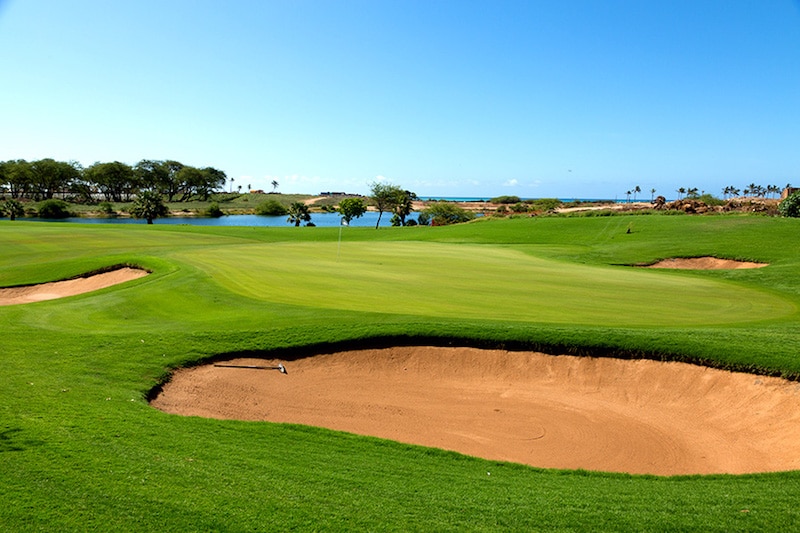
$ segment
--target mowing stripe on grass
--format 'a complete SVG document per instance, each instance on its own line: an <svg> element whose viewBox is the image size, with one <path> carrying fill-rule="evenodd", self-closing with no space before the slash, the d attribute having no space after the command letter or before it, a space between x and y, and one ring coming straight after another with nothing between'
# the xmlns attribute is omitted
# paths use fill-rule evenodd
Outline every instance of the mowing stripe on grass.
<svg viewBox="0 0 800 533"><path fill-rule="evenodd" d="M272 302L356 311L368 311L429 316L477 318L567 324L647 326L654 325L670 326L727 324L772 319L792 313L796 309L790 301L742 285L699 277L616 267L589 266L544 259L516 250L501 247L411 242L377 243L347 243L337 261L334 243L282 243L230 246L217 250L192 250L179 252L175 256L205 270L222 286L241 295Z"/></svg>

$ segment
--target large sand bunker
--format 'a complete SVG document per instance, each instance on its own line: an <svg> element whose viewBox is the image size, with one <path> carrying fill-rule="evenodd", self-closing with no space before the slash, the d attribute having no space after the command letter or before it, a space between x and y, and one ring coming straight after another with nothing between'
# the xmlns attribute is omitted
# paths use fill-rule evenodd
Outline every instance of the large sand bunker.
<svg viewBox="0 0 800 533"><path fill-rule="evenodd" d="M800 469L800 384L780 379L711 369L682 363L548 355L529 352L486 351L471 348L405 347L324 354L293 361L283 361L289 374L268 370L207 366L179 370L151 404L168 413L226 419L259 420L305 424L456 451L475 456L550 468L583 469L660 475L763 472ZM245 365L277 365L279 360L237 359L225 363Z"/></svg>
<svg viewBox="0 0 800 533"><path fill-rule="evenodd" d="M682 258L675 258L665 259L649 265L642 265L648 268L677 269L712 270L741 269L752 269L766 267L768 263L761 263L718 258L708 256L706 257Z"/></svg>
<svg viewBox="0 0 800 533"><path fill-rule="evenodd" d="M145 270L127 267L123 267L106 272L68 280L28 286L5 288L0 288L0 306L22 304L67 297L97 290L143 277L149 273Z"/></svg>

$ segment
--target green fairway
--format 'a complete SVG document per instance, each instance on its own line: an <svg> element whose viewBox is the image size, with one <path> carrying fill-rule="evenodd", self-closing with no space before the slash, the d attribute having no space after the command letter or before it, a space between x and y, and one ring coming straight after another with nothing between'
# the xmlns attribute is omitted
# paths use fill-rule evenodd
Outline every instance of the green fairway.
<svg viewBox="0 0 800 533"><path fill-rule="evenodd" d="M718 367L800 376L800 246L800 221L750 216L652 216L488 220L452 227L408 228L346 228L339 244L339 228L260 228L165 226L115 226L0 222L0 287L64 279L113 265L130 264L149 269L152 275L126 284L60 300L0 308L0 459L0 531L32 531L484 530L773 530L800 529L800 473L672 478L542 470L320 429L278 424L212 420L163 414L147 405L146 396L173 368L222 354L394 340L537 348L570 353L649 357L704 362ZM767 262L764 269L724 271L651 271L624 266L669 257L707 255Z"/></svg>
<svg viewBox="0 0 800 533"><path fill-rule="evenodd" d="M510 248L413 242L395 243L357 243L348 243L343 254L337 254L333 243L289 243L231 246L221 249L203 249L177 254L179 258L200 266L218 283L237 293L270 302L356 311L372 311L429 316L608 326L676 326L720 324L779 318L794 311L794 305L789 301L741 285L630 268L588 266L543 259Z"/></svg>

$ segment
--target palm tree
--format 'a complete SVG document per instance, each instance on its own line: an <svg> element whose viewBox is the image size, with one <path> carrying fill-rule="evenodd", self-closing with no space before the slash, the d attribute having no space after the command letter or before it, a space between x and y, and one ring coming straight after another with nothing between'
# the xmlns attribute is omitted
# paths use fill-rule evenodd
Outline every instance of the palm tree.
<svg viewBox="0 0 800 533"><path fill-rule="evenodd" d="M686 188L682 187L675 191L679 193L679 199L681 199L686 192Z"/></svg>
<svg viewBox="0 0 800 533"><path fill-rule="evenodd" d="M276 180L272 180L271 184L273 188L273 193L275 193L276 192L279 185L278 181Z"/></svg>
<svg viewBox="0 0 800 533"><path fill-rule="evenodd" d="M697 198L698 196L698 188L694 187L696 188L687 188L686 192L687 194L687 198Z"/></svg>
<svg viewBox="0 0 800 533"><path fill-rule="evenodd" d="M634 189L633 190L633 197L634 203L636 200L636 195L641 192L641 189L639 185L636 185Z"/></svg>
<svg viewBox="0 0 800 533"><path fill-rule="evenodd" d="M233 184L235 180L232 176L230 179L230 185L229 192L233 193L232 192Z"/></svg>
<svg viewBox="0 0 800 533"><path fill-rule="evenodd" d="M301 222L310 222L311 218L308 206L301 202L293 202L288 209L288 215L287 222L292 223L296 227L300 226Z"/></svg>
<svg viewBox="0 0 800 533"><path fill-rule="evenodd" d="M651 191L651 203L652 201L653 203L656 191L656 189L655 188L651 188L650 193Z"/></svg>
<svg viewBox="0 0 800 533"><path fill-rule="evenodd" d="M627 192L626 190L626 202L629 203L630 203L630 198L632 193L629 189Z"/></svg>
<svg viewBox="0 0 800 533"><path fill-rule="evenodd" d="M768 185L767 188L767 194L777 196L777 194L781 192L780 191L779 187L776 185Z"/></svg>
<svg viewBox="0 0 800 533"><path fill-rule="evenodd" d="M731 185L726 187L725 188L723 192L724 194L724 198L727 198L736 196L741 192L736 187Z"/></svg>
<svg viewBox="0 0 800 533"><path fill-rule="evenodd" d="M130 212L136 218L146 219L148 224L153 224L153 219L168 215L169 211L167 207L163 202L161 195L153 191L146 190L139 193Z"/></svg>
<svg viewBox="0 0 800 533"><path fill-rule="evenodd" d="M15 199L10 199L0 204L0 216L4 215L8 216L11 221L13 221L19 216L24 216L25 212L22 203Z"/></svg>

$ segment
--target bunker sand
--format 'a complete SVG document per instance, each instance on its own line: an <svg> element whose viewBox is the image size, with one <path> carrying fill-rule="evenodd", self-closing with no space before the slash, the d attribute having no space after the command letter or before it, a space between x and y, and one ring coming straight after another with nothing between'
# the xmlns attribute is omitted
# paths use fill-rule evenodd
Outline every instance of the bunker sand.
<svg viewBox="0 0 800 533"><path fill-rule="evenodd" d="M800 385L785 380L717 370L681 363L547 355L529 352L487 351L469 348L405 347L335 353L284 362L288 372L207 366L178 370L151 405L170 413L215 418L298 423L451 450L478 457L549 468L580 469L660 475L764 472L800 469ZM227 362L234 364L276 364L280 361L241 358Z"/></svg>
<svg viewBox="0 0 800 533"><path fill-rule="evenodd" d="M694 258L675 258L665 259L649 265L642 265L648 268L677 269L712 270L745 269L754 269L769 266L767 263L762 263L724 259L713 257L696 257Z"/></svg>
<svg viewBox="0 0 800 533"><path fill-rule="evenodd" d="M149 274L146 270L126 267L94 275L68 280L28 286L7 288L0 288L0 306L22 304L61 298L90 292L140 278Z"/></svg>

